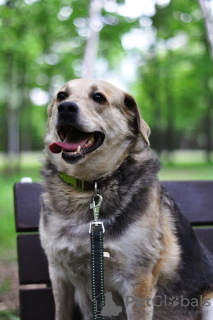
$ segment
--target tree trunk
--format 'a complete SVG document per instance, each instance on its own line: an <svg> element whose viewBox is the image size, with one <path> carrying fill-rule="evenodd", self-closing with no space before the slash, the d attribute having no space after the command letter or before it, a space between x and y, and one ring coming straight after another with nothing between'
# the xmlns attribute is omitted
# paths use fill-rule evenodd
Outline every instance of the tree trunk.
<svg viewBox="0 0 213 320"><path fill-rule="evenodd" d="M16 90L14 89L16 81L15 80L15 75L14 58L12 54L9 54L8 57L9 66L8 67L7 83L8 89L6 95L6 104L8 121L8 134L7 147L8 167L11 171L13 168L16 163L18 166L19 146L19 113L17 101Z"/></svg>
<svg viewBox="0 0 213 320"><path fill-rule="evenodd" d="M8 156L11 164L11 161L12 163L14 159L19 153L19 114L18 109L14 109L10 107L8 110Z"/></svg>
<svg viewBox="0 0 213 320"><path fill-rule="evenodd" d="M85 78L90 79L88 78L93 78L95 73L95 62L97 57L99 40L99 35L101 27L101 10L103 6L103 1L101 0L91 0L90 4L89 19L89 26L90 34L87 41L84 55L83 64L84 68L82 76Z"/></svg>
<svg viewBox="0 0 213 320"><path fill-rule="evenodd" d="M211 90L210 90L207 85L208 90L207 91L207 107L205 116L204 121L206 140L205 143L206 159L209 163L211 160L211 154L213 145L212 138L212 127L213 121L212 121L213 103L213 96Z"/></svg>
<svg viewBox="0 0 213 320"><path fill-rule="evenodd" d="M165 69L166 70L165 79L165 97L166 101L165 101L167 108L167 119L166 140L166 149L170 152L171 152L177 147L175 144L175 129L176 131L175 124L175 108L173 92L172 65L172 53L168 48L167 65Z"/></svg>
<svg viewBox="0 0 213 320"><path fill-rule="evenodd" d="M21 123L20 130L20 151L31 151L32 149L32 118L31 120L32 109L31 107L27 107L29 103L28 99L29 95L29 91L27 87L27 60L23 61L22 61L21 65L22 65L21 69L19 72L20 76L19 77L18 90L19 90L21 94L20 107L19 106L20 112L20 125Z"/></svg>
<svg viewBox="0 0 213 320"><path fill-rule="evenodd" d="M202 0L198 0L199 3L203 14L206 28L207 36L209 44L211 56L211 57L213 61L213 19L211 11L208 7L208 4L210 4L210 1Z"/></svg>
<svg viewBox="0 0 213 320"><path fill-rule="evenodd" d="M211 89L208 89L208 95L206 112L205 119L205 129L206 141L205 146L207 162L211 160L211 154L213 146L212 141L212 124L213 120L212 119L213 103L213 99ZM212 61L213 61L213 17L211 9L207 7L210 3L210 1L202 0L198 0L199 3L204 17L205 24L206 30L206 34L209 46L209 49ZM207 89L209 84L207 81Z"/></svg>

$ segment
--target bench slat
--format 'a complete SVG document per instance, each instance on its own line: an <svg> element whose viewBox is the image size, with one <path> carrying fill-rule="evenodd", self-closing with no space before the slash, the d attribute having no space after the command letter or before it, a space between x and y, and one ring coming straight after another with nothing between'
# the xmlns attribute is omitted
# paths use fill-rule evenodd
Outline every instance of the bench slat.
<svg viewBox="0 0 213 320"><path fill-rule="evenodd" d="M52 290L51 288L43 288L41 289L21 289L20 292L20 312L21 320L54 320L55 310L54 312L55 308ZM78 320L82 320L82 317L80 312L78 308L76 307L75 307L73 319Z"/></svg>
<svg viewBox="0 0 213 320"><path fill-rule="evenodd" d="M213 181L165 181L161 183L168 191L184 214L193 225L200 225L213 224ZM17 232L32 231L37 231L39 222L40 204L39 198L42 191L42 187L41 183L16 183L14 188L15 198L16 226Z"/></svg>
<svg viewBox="0 0 213 320"><path fill-rule="evenodd" d="M20 284L41 284L45 283L46 284L50 283L50 280L49 276L47 259L41 246L40 240L38 235L25 234L27 235L18 235L18 251L19 273L19 278ZM212 226L207 228L199 228L194 229L197 236L206 246L213 255L213 230Z"/></svg>
<svg viewBox="0 0 213 320"><path fill-rule="evenodd" d="M212 198L213 190L213 181L168 181L161 182L163 185L174 199L176 203L182 212L193 225L198 225L213 224L213 196Z"/></svg>
<svg viewBox="0 0 213 320"><path fill-rule="evenodd" d="M41 207L40 202L40 196L42 192L42 183L16 183L14 187L15 212L16 228L16 232L33 231L37 231L38 229L39 219Z"/></svg>
<svg viewBox="0 0 213 320"><path fill-rule="evenodd" d="M194 230L197 237L206 247L210 252L213 256L213 228L211 227L207 228L195 228Z"/></svg>
<svg viewBox="0 0 213 320"><path fill-rule="evenodd" d="M39 320L43 319L48 320L54 320L55 311L55 307L54 302L52 290L51 288L45 288L41 289L21 289L20 292L20 315L22 320Z"/></svg>
<svg viewBox="0 0 213 320"><path fill-rule="evenodd" d="M23 235L19 235L17 239L18 256L19 274L19 284L35 284L50 283L48 268L48 264L46 256L41 246L39 235L31 234L27 234Z"/></svg>

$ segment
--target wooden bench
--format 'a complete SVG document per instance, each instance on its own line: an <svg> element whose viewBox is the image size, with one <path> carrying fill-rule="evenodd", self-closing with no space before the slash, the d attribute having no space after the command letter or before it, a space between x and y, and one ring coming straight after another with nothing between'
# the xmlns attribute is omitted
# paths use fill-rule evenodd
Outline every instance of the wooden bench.
<svg viewBox="0 0 213 320"><path fill-rule="evenodd" d="M20 316L21 320L54 320L54 303L50 280L48 270L47 259L41 247L38 233L38 229L40 208L40 203L39 198L42 191L42 185L39 183L18 183L14 185L15 208L16 230L19 234L17 239L19 274L20 292L19 290L20 300ZM191 223L199 239L203 241L213 255L213 181L180 181L172 182L167 181L162 183L173 197L181 210ZM75 320L82 319L78 309L77 308L75 311ZM34 285L33 287L28 285Z"/></svg>

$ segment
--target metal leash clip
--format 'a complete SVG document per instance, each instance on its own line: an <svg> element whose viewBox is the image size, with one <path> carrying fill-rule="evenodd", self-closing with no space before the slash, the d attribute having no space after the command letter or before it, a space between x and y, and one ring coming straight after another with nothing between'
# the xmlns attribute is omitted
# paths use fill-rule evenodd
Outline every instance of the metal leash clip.
<svg viewBox="0 0 213 320"><path fill-rule="evenodd" d="M90 234L91 232L92 225L96 227L100 225L102 226L103 234L105 231L104 225L102 221L99 221L99 214L100 208L102 201L102 197L99 193L98 195L97 184L97 182L95 182L95 188L94 186L95 193L92 203L90 205L90 209L93 209L94 219L90 224L89 231ZM96 201L95 201L98 197L98 201L96 205Z"/></svg>

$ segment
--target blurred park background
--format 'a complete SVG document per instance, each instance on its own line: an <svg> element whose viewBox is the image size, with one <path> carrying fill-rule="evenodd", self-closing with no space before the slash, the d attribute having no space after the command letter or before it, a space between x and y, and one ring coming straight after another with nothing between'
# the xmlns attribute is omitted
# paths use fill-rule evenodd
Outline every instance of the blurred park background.
<svg viewBox="0 0 213 320"><path fill-rule="evenodd" d="M81 77L104 79L131 93L137 100L143 117L148 123L152 131L150 139L151 145L161 157L162 163L161 179L213 179L212 153L213 93L213 0L148 0L144 1L128 0L0 0L0 163L0 290L0 320L8 319L13 320L18 319L16 249L13 209L13 184L25 176L31 176L34 182L40 180L39 174L46 123L46 107L59 88L68 80Z"/></svg>

